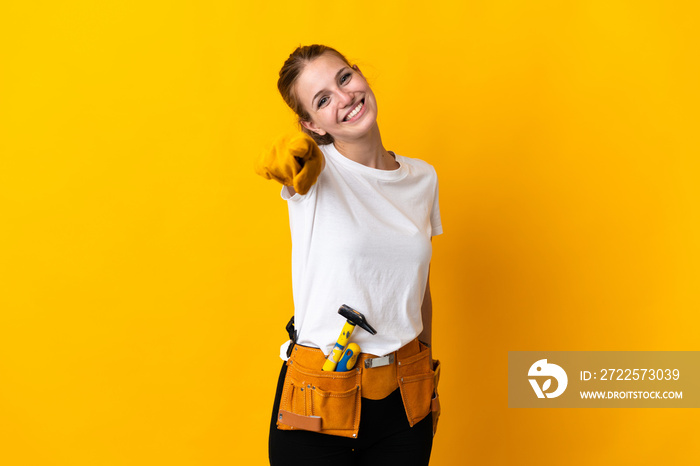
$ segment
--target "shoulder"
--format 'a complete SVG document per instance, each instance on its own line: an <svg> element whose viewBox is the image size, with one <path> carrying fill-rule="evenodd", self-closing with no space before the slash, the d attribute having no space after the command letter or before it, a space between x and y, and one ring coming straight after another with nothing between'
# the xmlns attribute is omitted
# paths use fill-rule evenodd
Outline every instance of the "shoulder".
<svg viewBox="0 0 700 466"><path fill-rule="evenodd" d="M320 145L318 145L319 148L324 155L324 156L328 156L329 152L332 150L333 146L333 145L331 142L330 144Z"/></svg>
<svg viewBox="0 0 700 466"><path fill-rule="evenodd" d="M424 174L433 177L437 177L437 173L434 167L429 163L419 158L403 156L395 153L397 161L401 164L411 167L413 171L417 174Z"/></svg>

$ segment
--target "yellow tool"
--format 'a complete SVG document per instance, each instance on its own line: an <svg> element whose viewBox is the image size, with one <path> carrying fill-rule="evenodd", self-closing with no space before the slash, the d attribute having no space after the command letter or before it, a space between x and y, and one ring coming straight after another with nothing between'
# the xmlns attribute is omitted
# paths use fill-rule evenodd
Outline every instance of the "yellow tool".
<svg viewBox="0 0 700 466"><path fill-rule="evenodd" d="M351 370L355 366L358 357L360 353L360 347L355 343L349 343L345 349L336 368L336 372L343 372Z"/></svg>
<svg viewBox="0 0 700 466"><path fill-rule="evenodd" d="M344 304L338 310L339 314L347 319L339 337L334 347L325 362L322 368L323 371L335 371L337 365L341 358L343 353L354 330L357 325L369 332L370 334L374 335L378 332L368 324L364 315Z"/></svg>

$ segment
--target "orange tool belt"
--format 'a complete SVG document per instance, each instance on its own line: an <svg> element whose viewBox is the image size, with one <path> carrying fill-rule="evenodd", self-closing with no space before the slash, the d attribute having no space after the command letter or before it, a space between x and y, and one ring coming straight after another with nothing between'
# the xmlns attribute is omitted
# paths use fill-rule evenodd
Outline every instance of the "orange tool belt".
<svg viewBox="0 0 700 466"><path fill-rule="evenodd" d="M392 393L396 388L400 389L408 421L411 427L432 412L433 420L433 433L435 433L440 410L440 405L437 390L441 362L431 359L430 347L415 339L396 351L380 358L372 354L360 353L354 368L346 372L321 371L326 357L320 349L295 344L287 363L287 370L277 418L277 428L283 430L305 430L346 437L357 437L360 422L361 398L382 399Z"/></svg>

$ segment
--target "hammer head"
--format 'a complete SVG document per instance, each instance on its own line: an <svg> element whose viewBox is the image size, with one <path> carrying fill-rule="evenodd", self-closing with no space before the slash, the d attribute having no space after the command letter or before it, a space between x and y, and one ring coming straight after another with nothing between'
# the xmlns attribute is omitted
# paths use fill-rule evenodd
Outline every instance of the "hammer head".
<svg viewBox="0 0 700 466"><path fill-rule="evenodd" d="M368 324L364 315L344 304L339 308L338 312L341 316L345 317L348 321L358 326L359 326L373 335L374 335L378 332Z"/></svg>

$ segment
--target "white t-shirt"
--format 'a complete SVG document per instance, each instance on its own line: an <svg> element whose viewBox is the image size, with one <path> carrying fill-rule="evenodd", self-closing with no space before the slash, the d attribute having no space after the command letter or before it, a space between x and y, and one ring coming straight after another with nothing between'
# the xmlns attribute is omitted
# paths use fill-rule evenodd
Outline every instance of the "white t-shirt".
<svg viewBox="0 0 700 466"><path fill-rule="evenodd" d="M383 356L398 349L418 336L422 330L421 310L432 252L431 237L442 233L438 199L438 180L434 168L424 161L395 154L400 167L394 170L374 169L353 161L339 153L333 144L319 146L325 156L325 166L312 188L304 196L296 192L292 197L286 187L282 188L281 197L288 201L292 246L292 274L295 321L299 344L318 348L329 355L346 320L336 312L343 303L364 315L377 334L372 335L357 326L350 340L359 345L362 352ZM286 359L287 340L281 347L281 358Z"/></svg>

